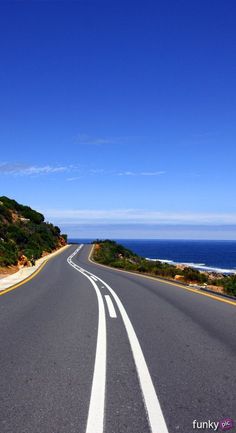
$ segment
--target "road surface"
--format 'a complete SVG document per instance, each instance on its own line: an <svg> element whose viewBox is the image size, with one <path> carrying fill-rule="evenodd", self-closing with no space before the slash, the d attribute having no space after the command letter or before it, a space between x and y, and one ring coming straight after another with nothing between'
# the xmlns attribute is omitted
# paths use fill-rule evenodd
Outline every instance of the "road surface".
<svg viewBox="0 0 236 433"><path fill-rule="evenodd" d="M74 245L49 261L39 274L30 281L0 297L0 396L1 402L0 433L189 433L198 431L192 422L216 422L225 418L233 418L236 422L236 407L235 403L236 387L236 310L235 305L183 289L179 286L99 266L88 259L91 246L86 245L79 249ZM209 427L202 431L215 431Z"/></svg>

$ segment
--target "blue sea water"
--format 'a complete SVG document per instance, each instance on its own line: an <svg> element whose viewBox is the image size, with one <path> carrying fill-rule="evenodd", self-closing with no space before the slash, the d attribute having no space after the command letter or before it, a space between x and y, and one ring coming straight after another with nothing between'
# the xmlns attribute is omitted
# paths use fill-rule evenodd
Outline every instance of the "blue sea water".
<svg viewBox="0 0 236 433"><path fill-rule="evenodd" d="M115 240L144 258L157 259L172 263L183 263L201 270L212 271L226 273L236 273L236 241L196 240L137 240L120 239ZM76 241L79 243L89 243L93 239L71 239L71 241Z"/></svg>

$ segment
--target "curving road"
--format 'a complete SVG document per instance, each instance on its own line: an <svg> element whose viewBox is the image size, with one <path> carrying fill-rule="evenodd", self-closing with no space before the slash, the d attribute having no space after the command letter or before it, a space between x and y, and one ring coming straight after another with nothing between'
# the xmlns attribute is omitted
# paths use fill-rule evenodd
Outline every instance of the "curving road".
<svg viewBox="0 0 236 433"><path fill-rule="evenodd" d="M235 362L236 346L236 303L221 299L217 299L184 289L179 286L108 268L92 263L88 258L92 246L86 245L82 247L73 246L49 261L39 274L30 281L0 297L0 396L1 402L0 433L190 433L196 431L196 422L216 422L225 418L236 418L235 392L236 386ZM214 423L201 431L214 431Z"/></svg>

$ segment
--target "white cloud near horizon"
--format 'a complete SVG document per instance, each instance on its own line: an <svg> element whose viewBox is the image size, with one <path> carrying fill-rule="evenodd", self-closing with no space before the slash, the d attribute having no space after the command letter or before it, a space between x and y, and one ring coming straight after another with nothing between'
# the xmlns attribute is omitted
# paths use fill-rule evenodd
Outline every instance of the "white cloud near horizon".
<svg viewBox="0 0 236 433"><path fill-rule="evenodd" d="M81 210L75 209L67 209L63 210L55 209L50 209L46 210L41 210L46 216L48 218L63 224L112 224L116 223L121 224L125 224L130 223L135 224L139 223L146 224L158 224L162 225L164 224L177 225L181 224L190 225L202 224L211 225L225 225L236 224L236 213L204 213L172 212L150 211L139 209L119 209L107 210L85 209Z"/></svg>
<svg viewBox="0 0 236 433"><path fill-rule="evenodd" d="M0 174L15 175L35 175L48 174L65 172L70 170L70 167L64 166L57 166L45 165L43 166L29 165L17 163L13 164L7 163L3 163L1 164L0 165Z"/></svg>
<svg viewBox="0 0 236 433"><path fill-rule="evenodd" d="M114 239L177 239L215 240L236 240L236 225L228 225L223 226L217 225L213 226L205 225L168 225L164 224L160 225L154 224L98 224L65 224L67 223L59 225L64 233L67 233L69 238L80 239L95 239L99 238L103 239L107 238Z"/></svg>

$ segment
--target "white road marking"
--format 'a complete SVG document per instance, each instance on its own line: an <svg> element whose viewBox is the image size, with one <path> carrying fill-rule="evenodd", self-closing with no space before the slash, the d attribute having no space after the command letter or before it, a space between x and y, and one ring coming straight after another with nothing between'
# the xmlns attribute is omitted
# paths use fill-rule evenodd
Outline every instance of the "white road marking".
<svg viewBox="0 0 236 433"><path fill-rule="evenodd" d="M98 302L98 324L97 339L95 360L93 378L87 422L86 433L103 433L104 429L104 420L105 398L106 374L106 320L104 302L101 294L97 285L89 275L85 274L83 269L76 265L72 260L75 255L81 248L80 246L72 255L68 257L67 262L79 272L89 279L95 290Z"/></svg>
<svg viewBox="0 0 236 433"><path fill-rule="evenodd" d="M91 277L94 281L98 281L97 278L93 277L95 276L90 275Z"/></svg>
<svg viewBox="0 0 236 433"><path fill-rule="evenodd" d="M105 281L91 273L90 274L90 278L88 275L84 274L91 282L96 287L96 291L101 295L96 284L91 277L95 277L99 281L109 290L115 301L122 317L129 341L137 371L144 402L150 427L151 433L168 433L168 431L160 405L145 358L135 331L126 311L121 301L115 292ZM96 407L96 402L93 402L93 406L95 410L94 413L89 411L88 423L86 433L99 433L104 431L102 430L98 430L96 421L96 417L100 418ZM80 267L79 273L88 272L84 269ZM96 374L100 375L100 371L96 370ZM71 257L73 257L77 252L76 250ZM92 396L91 394L90 409L91 407ZM104 398L105 396L105 384L104 386ZM104 399L103 401L103 410L104 412ZM104 314L104 305L102 301L103 309ZM99 425L101 429L101 419ZM105 416L103 412L102 418ZM73 266L73 263L68 262ZM97 393L100 392L98 388ZM88 431L88 424L90 428ZM95 374L95 368L94 370L94 376ZM89 418L91 419L89 424ZM98 297L103 301L102 298Z"/></svg>
<svg viewBox="0 0 236 433"><path fill-rule="evenodd" d="M138 339L132 324L124 307L122 303L117 295L113 289L104 281L100 278L97 277L100 282L109 290L115 300L123 320L126 330L130 344L136 368L138 375L140 385L142 392L147 414L148 419L150 427L151 433L168 433L168 431L164 417L152 380L147 364Z"/></svg>
<svg viewBox="0 0 236 433"><path fill-rule="evenodd" d="M93 280L88 277L93 285L97 295L98 301L99 312L98 319L98 327L97 340L95 361L93 378L88 417L87 422L86 433L103 433L104 425L105 396L106 378L106 323L105 310L103 301L102 296L96 284Z"/></svg>
<svg viewBox="0 0 236 433"><path fill-rule="evenodd" d="M141 347L134 329L126 311L123 305L118 297L111 287L104 282L103 282L112 295L116 302L121 314L127 333L133 355L137 371L145 405L151 430L152 433L168 433L168 431L158 398L147 366Z"/></svg>
<svg viewBox="0 0 236 433"><path fill-rule="evenodd" d="M113 304L111 299L109 295L105 295L105 298L107 305L110 317L113 318L117 318L116 312Z"/></svg>

